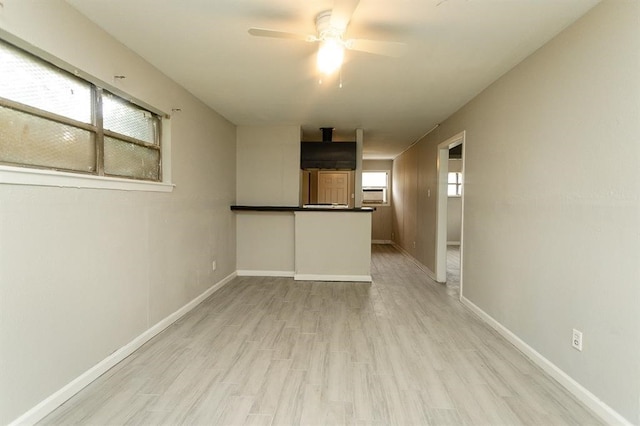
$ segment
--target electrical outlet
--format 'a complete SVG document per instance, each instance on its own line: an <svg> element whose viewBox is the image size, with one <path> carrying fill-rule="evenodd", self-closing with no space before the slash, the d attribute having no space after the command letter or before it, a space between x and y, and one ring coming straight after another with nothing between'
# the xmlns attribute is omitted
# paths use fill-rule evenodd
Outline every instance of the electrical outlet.
<svg viewBox="0 0 640 426"><path fill-rule="evenodd" d="M215 271L217 267L216 262L214 259L212 262L212 270Z"/></svg>
<svg viewBox="0 0 640 426"><path fill-rule="evenodd" d="M581 331L574 329L573 328L572 337L572 346L579 351L582 351L583 345L583 335Z"/></svg>
<svg viewBox="0 0 640 426"><path fill-rule="evenodd" d="M417 242L413 241L413 246L414 250L416 247L416 243Z"/></svg>

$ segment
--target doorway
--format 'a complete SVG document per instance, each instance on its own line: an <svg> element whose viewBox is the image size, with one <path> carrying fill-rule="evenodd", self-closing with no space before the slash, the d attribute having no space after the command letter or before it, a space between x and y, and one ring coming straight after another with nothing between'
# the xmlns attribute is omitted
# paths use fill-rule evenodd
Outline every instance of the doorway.
<svg viewBox="0 0 640 426"><path fill-rule="evenodd" d="M436 219L436 281L443 283L447 283L447 264L448 258L447 254L448 248L447 244L448 240L447 235L449 219L449 213L448 209L449 199L449 195L453 185L459 185L456 189L460 195L460 217L459 254L452 251L452 258L450 264L454 268L455 255L459 255L459 276L460 296L462 293L462 279L464 220L464 188L463 183L465 155L465 132L463 131L443 142L438 145L438 154L437 165L438 193ZM462 146L461 153L461 160L460 175L450 185L449 172L450 149Z"/></svg>
<svg viewBox="0 0 640 426"><path fill-rule="evenodd" d="M300 195L301 205L332 204L354 207L354 202L355 196L354 191L355 175L354 171L348 170L323 170L314 169L310 170L301 170L301 176Z"/></svg>

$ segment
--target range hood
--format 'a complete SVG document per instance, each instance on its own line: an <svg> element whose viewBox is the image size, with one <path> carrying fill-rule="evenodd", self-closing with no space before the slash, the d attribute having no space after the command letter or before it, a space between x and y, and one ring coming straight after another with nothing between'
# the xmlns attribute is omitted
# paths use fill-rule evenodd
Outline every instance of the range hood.
<svg viewBox="0 0 640 426"><path fill-rule="evenodd" d="M301 142L300 154L300 169L325 169L356 170L356 142L332 142L332 136L333 128L321 127L323 141L319 142Z"/></svg>

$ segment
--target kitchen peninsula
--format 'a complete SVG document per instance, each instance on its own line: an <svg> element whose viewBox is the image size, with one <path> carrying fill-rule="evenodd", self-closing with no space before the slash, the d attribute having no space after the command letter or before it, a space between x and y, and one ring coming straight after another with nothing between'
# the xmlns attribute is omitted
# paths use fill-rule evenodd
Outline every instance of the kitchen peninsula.
<svg viewBox="0 0 640 426"><path fill-rule="evenodd" d="M235 205L230 207L236 214L238 275L251 276L283 276L292 277L296 280L331 281L371 281L370 267L371 253L371 218L372 208L347 208L319 205L302 207L276 206L241 206Z"/></svg>
<svg viewBox="0 0 640 426"><path fill-rule="evenodd" d="M237 129L236 188L236 200L231 207L235 217L235 225L236 269L239 276L270 276L291 277L298 280L331 281L371 281L371 238L372 208L360 208L358 178L361 171L363 136L362 128L355 131L356 146L355 159L347 164L311 164L317 168L317 181L315 171L306 182L307 170L303 161L308 159L301 156L302 134L300 126L242 126ZM348 175L346 188L339 185L335 195L318 197L321 192L321 176L333 184L344 184L344 171ZM309 198L305 194L305 188L309 188ZM322 176L321 172L328 172L328 176ZM353 156L353 145L349 150Z"/></svg>

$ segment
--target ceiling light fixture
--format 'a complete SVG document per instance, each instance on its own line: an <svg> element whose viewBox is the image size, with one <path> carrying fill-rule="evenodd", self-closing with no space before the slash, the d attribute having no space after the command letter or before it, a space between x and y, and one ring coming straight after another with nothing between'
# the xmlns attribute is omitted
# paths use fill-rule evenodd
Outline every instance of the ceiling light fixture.
<svg viewBox="0 0 640 426"><path fill-rule="evenodd" d="M249 34L260 37L269 37L299 40L311 43L319 43L319 48L317 54L317 69L322 76L326 77L340 70L344 60L345 50L360 51L383 56L400 57L405 53L407 47L404 43L363 39L345 38L345 33L354 12L358 6L360 0L335 0L334 9L321 12L316 16L316 35L305 34L285 31L253 27L249 29Z"/></svg>
<svg viewBox="0 0 640 426"><path fill-rule="evenodd" d="M343 62L344 56L344 45L339 38L326 37L321 43L317 55L317 69L323 74L328 75L332 74L340 68Z"/></svg>
<svg viewBox="0 0 640 426"><path fill-rule="evenodd" d="M318 35L317 39L320 43L317 55L317 68L320 73L326 76L329 76L341 68L344 58L345 43L342 38L344 31L331 25L331 11L323 11L316 18L316 27Z"/></svg>

